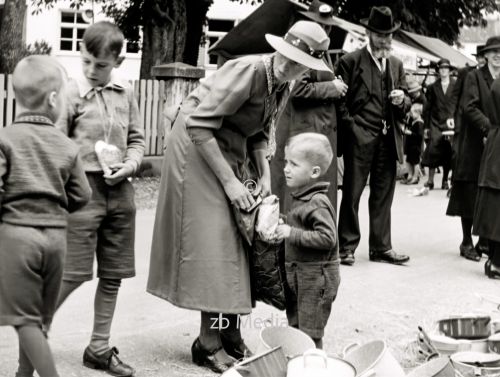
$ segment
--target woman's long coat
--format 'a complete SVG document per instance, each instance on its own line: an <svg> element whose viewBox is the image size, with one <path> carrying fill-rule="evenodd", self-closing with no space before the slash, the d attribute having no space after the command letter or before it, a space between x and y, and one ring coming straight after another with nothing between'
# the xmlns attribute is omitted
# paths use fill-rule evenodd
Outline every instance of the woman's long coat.
<svg viewBox="0 0 500 377"><path fill-rule="evenodd" d="M490 95L490 89L493 79L487 66L485 66L479 69L471 71L467 74L465 81L463 118L456 142L456 157L453 175L453 181L462 181L477 182L481 157L484 149L483 138L490 125L489 119L486 115L486 103Z"/></svg>
<svg viewBox="0 0 500 377"><path fill-rule="evenodd" d="M252 309L248 258L232 214L231 207L222 185L207 164L188 135L187 128L196 127L211 129L225 158L238 178L243 179L248 151L267 148L267 124L276 111L276 90L269 94L265 67L261 57L252 56L229 61L209 77L200 81L200 86L190 94L184 102L166 144L158 202L152 242L150 267L147 291L180 307L211 312L234 313L249 313Z"/></svg>
<svg viewBox="0 0 500 377"><path fill-rule="evenodd" d="M474 216L474 233L487 239L500 242L500 220L499 216L500 200L500 80L498 79L492 83L490 95L487 102L486 109L486 113L490 122L490 128L487 134L487 138L481 160L478 181L478 191Z"/></svg>
<svg viewBox="0 0 500 377"><path fill-rule="evenodd" d="M427 101L423 116L424 120L425 126L430 129L430 142L423 156L422 165L426 166L435 167L450 163L451 155L451 145L443 142L442 132L448 130L446 123L446 119L453 118L454 112L454 107L451 96L455 83L451 78L445 94L443 91L440 78L428 87L426 93Z"/></svg>

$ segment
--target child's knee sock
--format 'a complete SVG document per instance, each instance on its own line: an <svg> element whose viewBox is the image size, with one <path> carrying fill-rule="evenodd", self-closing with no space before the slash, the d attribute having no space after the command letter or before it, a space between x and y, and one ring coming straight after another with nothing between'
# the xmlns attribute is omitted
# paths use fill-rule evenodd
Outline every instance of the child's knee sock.
<svg viewBox="0 0 500 377"><path fill-rule="evenodd" d="M116 304L118 291L121 283L121 279L105 279L101 278L99 281L96 292L94 306L94 325L89 348L95 354L100 355L106 352L110 349L109 344L110 332Z"/></svg>
<svg viewBox="0 0 500 377"><path fill-rule="evenodd" d="M18 370L16 374L16 377L33 377L34 369L28 357L24 351L21 346L21 344L19 344L19 361Z"/></svg>
<svg viewBox="0 0 500 377"><path fill-rule="evenodd" d="M56 306L57 310L71 293L77 288L84 283L80 281L69 281L63 280L61 286Z"/></svg>
<svg viewBox="0 0 500 377"><path fill-rule="evenodd" d="M56 370L55 365L49 345L42 331L38 326L32 325L25 325L27 326L16 327L19 340L19 345L23 352L20 352L20 363L28 360L40 377L57 377L59 376ZM19 370L22 368L27 371L28 366L20 365ZM26 355L26 360L22 357L22 353ZM24 377L24 373L20 375Z"/></svg>

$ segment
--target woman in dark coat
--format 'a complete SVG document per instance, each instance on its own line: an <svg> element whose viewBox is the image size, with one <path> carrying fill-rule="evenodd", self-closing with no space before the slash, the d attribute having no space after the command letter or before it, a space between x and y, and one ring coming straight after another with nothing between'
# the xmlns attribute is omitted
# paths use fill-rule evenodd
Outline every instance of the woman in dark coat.
<svg viewBox="0 0 500 377"><path fill-rule="evenodd" d="M439 78L432 84L428 86L426 94L427 100L426 108L424 110L424 124L430 131L430 141L423 155L422 166L429 167L429 177L424 186L430 189L434 189L434 179L435 169L441 165L443 168L443 178L441 188L449 190L448 177L451 166L452 149L450 141L441 132L450 130L453 126L453 119L454 107L451 99L451 95L454 85L454 81L450 77L450 70L453 68L448 59L440 59L436 68L439 74Z"/></svg>
<svg viewBox="0 0 500 377"><path fill-rule="evenodd" d="M500 278L500 79L496 79L492 85L486 108L486 113L490 122L490 127L487 131L487 136L481 160L478 181L478 191L474 213L473 228L473 233L489 240L489 258L485 265L485 272L488 277L493 278ZM496 72L496 77L500 77L500 36L497 36L491 44L490 54L486 53L488 64L494 65Z"/></svg>
<svg viewBox="0 0 500 377"><path fill-rule="evenodd" d="M233 365L235 359L248 355L248 350L242 340L239 325L239 314L250 314L252 307L249 264L242 236L239 232L232 210L233 206L245 210L254 205L254 197L242 182L246 177L246 168L250 161L256 173L257 191L266 197L270 192L270 172L268 158L273 154L275 122L289 95L290 82L310 68L329 70L321 58L329 44L329 38L317 23L301 21L293 25L284 38L266 34L266 39L277 52L271 55L244 57L229 61L208 78L200 81L200 85L184 100L166 144L154 229L147 291L179 307L201 311L200 335L193 344L191 350L193 362L219 373L223 372Z"/></svg>
<svg viewBox="0 0 500 377"><path fill-rule="evenodd" d="M446 214L450 216L461 216L463 239L459 248L461 256L474 261L479 261L482 253L488 251L488 243L481 238L474 248L472 237L472 227L475 201L476 197L480 162L484 146L483 139L486 135L490 126L490 120L486 113L486 108L490 95L490 89L493 79L490 71L495 69L492 61L478 69L467 70L463 86L463 92L458 100L458 108L456 112L456 130L454 144L455 156L453 176L453 182L450 199ZM491 54L492 41L491 37L481 53ZM461 74L466 72L464 68Z"/></svg>

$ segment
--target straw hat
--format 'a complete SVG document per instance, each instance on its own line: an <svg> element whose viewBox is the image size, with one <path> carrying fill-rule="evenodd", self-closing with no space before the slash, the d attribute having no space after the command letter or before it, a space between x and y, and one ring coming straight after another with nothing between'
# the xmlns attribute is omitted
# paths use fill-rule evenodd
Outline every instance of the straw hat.
<svg viewBox="0 0 500 377"><path fill-rule="evenodd" d="M492 50L496 49L500 49L500 36L494 36L487 39L486 43L482 49L482 53L484 54L489 51Z"/></svg>
<svg viewBox="0 0 500 377"><path fill-rule="evenodd" d="M393 20L392 12L390 8L385 6L377 7L376 6L371 8L371 10L369 18L361 19L360 23L366 27L367 29L380 34L390 34L400 28L401 22Z"/></svg>
<svg viewBox="0 0 500 377"><path fill-rule="evenodd" d="M333 7L328 4L321 2L317 0L313 0L310 5L307 11L300 11L298 12L307 17L313 21L326 25L332 25L336 24L332 16L334 12Z"/></svg>
<svg viewBox="0 0 500 377"><path fill-rule="evenodd" d="M283 38L270 34L265 35L267 42L277 51L284 56L313 70L332 71L322 59L329 46L330 40L321 26L315 22L307 21L298 21L292 26Z"/></svg>

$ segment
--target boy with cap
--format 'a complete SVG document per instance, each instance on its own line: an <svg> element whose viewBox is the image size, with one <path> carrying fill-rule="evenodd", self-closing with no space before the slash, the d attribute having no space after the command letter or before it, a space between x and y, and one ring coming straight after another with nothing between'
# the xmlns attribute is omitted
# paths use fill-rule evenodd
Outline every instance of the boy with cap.
<svg viewBox="0 0 500 377"><path fill-rule="evenodd" d="M27 57L20 61L14 71L12 80L19 114L12 125L0 130L0 325L15 326L19 340L19 367L16 377L32 377L35 369L40 377L58 377L46 336L55 308L61 282L66 243L67 212L73 212L87 203L91 193L78 153L78 147L53 126L64 104L65 92L65 75L61 66L52 57L35 55Z"/></svg>

